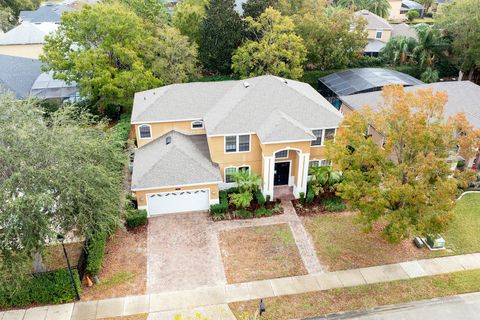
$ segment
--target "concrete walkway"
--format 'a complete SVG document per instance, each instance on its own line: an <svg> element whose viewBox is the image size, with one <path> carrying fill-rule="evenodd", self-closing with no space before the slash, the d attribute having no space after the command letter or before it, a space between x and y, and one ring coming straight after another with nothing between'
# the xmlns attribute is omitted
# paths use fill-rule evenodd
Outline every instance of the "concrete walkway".
<svg viewBox="0 0 480 320"><path fill-rule="evenodd" d="M317 273L300 276L282 278L235 284L220 285L209 287L203 287L191 290L166 292L148 295L132 296L119 298L42 307L25 310L17 310L0 313L0 320L91 320L117 316L170 311L206 306L223 305L227 303L278 296L347 287L421 277L474 269L480 269L480 253L404 262L395 264L332 272Z"/></svg>

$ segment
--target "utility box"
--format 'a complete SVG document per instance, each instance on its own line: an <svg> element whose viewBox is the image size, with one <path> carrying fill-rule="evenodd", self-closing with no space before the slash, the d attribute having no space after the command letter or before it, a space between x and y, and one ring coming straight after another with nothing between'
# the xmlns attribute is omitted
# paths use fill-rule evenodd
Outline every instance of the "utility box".
<svg viewBox="0 0 480 320"><path fill-rule="evenodd" d="M445 246L445 240L438 234L428 234L427 237L427 244L433 249L443 249Z"/></svg>
<svg viewBox="0 0 480 320"><path fill-rule="evenodd" d="M422 248L424 247L424 243L422 239L419 237L415 237L414 240L414 244L415 244L417 248Z"/></svg>

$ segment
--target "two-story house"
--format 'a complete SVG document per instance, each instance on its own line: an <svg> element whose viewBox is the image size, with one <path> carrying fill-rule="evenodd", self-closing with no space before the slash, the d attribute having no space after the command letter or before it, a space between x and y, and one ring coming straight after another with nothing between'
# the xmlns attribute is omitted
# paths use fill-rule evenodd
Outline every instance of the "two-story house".
<svg viewBox="0 0 480 320"><path fill-rule="evenodd" d="M262 177L261 189L264 195L274 198L276 189L280 186L289 186L295 197L306 191L309 166L328 165L325 153L325 142L334 138L343 115L308 84L272 76L261 76L245 80L176 84L136 93L132 113L132 121L135 131L138 148L135 153L131 188L137 199L139 208L147 209L149 215L208 209L211 204L219 203L219 190L233 186L232 174L238 170L247 170Z"/></svg>

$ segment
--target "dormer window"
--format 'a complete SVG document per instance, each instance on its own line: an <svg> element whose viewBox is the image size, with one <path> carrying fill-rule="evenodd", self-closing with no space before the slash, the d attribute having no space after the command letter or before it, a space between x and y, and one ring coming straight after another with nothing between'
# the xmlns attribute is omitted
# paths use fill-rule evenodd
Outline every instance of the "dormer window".
<svg viewBox="0 0 480 320"><path fill-rule="evenodd" d="M191 124L192 129L203 129L204 127L204 122L200 120L198 121L193 121Z"/></svg>
<svg viewBox="0 0 480 320"><path fill-rule="evenodd" d="M151 137L151 126L146 124L139 126L139 135L140 139L150 139Z"/></svg>

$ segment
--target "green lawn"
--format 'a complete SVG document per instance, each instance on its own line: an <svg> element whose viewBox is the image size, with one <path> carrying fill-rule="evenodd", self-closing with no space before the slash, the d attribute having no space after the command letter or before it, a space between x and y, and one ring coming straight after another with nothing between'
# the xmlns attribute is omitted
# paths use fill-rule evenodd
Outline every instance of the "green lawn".
<svg viewBox="0 0 480 320"><path fill-rule="evenodd" d="M397 245L388 243L380 237L380 225L371 233L365 234L362 230L362 226L354 222L354 214L348 213L326 214L320 214L312 216L302 217L302 221L313 240L319 260L330 270L339 270L394 263L411 260L446 255L480 252L480 239L479 235L480 225L480 194L467 194L457 204L455 219L451 224L448 231L442 235L446 241L446 245L449 250L432 252L426 249L417 249L409 239Z"/></svg>
<svg viewBox="0 0 480 320"><path fill-rule="evenodd" d="M467 253L480 252L480 193L475 193L473 194L466 194L457 203L455 218L449 227L448 231L443 234L446 241L446 247L454 251L454 254L463 254Z"/></svg>
<svg viewBox="0 0 480 320"><path fill-rule="evenodd" d="M383 305L402 303L418 300L464 293L480 291L480 270L472 270L442 275L383 283L338 289L264 299L267 312L262 316L263 320L297 319L344 311L365 309ZM258 307L258 300L228 304L238 320L252 319L249 317L254 314Z"/></svg>

